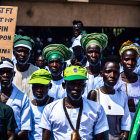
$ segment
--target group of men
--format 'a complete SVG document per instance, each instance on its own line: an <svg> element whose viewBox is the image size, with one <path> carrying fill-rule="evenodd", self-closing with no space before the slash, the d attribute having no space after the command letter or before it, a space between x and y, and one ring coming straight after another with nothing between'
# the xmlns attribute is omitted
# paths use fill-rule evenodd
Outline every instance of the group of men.
<svg viewBox="0 0 140 140"><path fill-rule="evenodd" d="M52 44L45 46L40 57L46 61L46 67L37 67L30 63L30 57L34 46L34 42L31 38L26 36L16 35L14 39L14 46L13 53L17 61L15 65L11 60L6 58L1 61L0 66L0 81L1 85L0 104L1 113L0 114L0 135L1 139L15 140L51 140L49 139L62 140L66 139L79 140L81 139L86 140L102 140L106 139L113 140L127 140L128 138L132 120L131 114L129 109L128 98L124 92L115 87L120 76L120 62L118 57L112 56L101 61L103 50L107 47L108 39L107 35L103 33L82 34L81 30L83 26L80 21L73 24L76 37L71 48L70 49L62 44ZM132 59L131 61L136 61L140 53L138 47L132 43L126 44L121 48L120 52L121 60L125 57ZM129 49L136 51L132 53L122 54ZM129 73L134 70L135 66L130 71L130 64L128 65ZM124 71L128 72L125 67Z"/></svg>

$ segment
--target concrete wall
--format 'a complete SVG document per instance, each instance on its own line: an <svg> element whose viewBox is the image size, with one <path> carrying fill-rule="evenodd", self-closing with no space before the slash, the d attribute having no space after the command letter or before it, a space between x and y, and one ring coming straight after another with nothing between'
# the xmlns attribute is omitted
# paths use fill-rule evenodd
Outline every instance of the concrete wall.
<svg viewBox="0 0 140 140"><path fill-rule="evenodd" d="M115 5L105 4L85 3L64 3L36 2L12 2L8 2L2 1L1 3L0 1L0 5L6 5L17 6L19 7L18 14L17 25L22 26L72 26L72 22L74 19L81 20L82 20L85 26L104 27L140 27L140 6L136 5Z"/></svg>

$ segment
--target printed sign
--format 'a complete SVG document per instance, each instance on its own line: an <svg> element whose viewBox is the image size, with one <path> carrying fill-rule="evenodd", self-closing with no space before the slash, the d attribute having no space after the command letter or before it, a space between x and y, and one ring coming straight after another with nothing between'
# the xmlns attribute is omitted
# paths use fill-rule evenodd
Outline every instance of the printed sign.
<svg viewBox="0 0 140 140"><path fill-rule="evenodd" d="M8 6L0 6L0 62L1 60L1 59L5 58L9 58L11 59L12 52L13 48L13 42L15 34L15 30L16 24L17 15L18 7Z"/></svg>

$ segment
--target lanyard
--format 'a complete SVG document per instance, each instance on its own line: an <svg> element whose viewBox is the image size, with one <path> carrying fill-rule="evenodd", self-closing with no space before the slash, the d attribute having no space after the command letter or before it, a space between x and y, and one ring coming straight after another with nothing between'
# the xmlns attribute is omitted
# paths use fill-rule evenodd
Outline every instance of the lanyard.
<svg viewBox="0 0 140 140"><path fill-rule="evenodd" d="M83 108L83 99L82 101L79 112L76 125L76 130L78 131L79 130L81 117ZM63 100L63 107L65 114L72 129L75 130L73 126L67 111L65 105L65 97Z"/></svg>

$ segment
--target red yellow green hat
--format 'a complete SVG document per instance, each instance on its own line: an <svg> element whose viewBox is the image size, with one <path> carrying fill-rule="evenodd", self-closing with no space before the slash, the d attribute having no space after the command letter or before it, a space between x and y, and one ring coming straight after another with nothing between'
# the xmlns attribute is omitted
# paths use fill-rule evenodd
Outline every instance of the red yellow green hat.
<svg viewBox="0 0 140 140"><path fill-rule="evenodd" d="M67 67L64 71L64 79L68 81L77 80L83 80L81 79L85 80L88 80L87 75L87 70L79 66L69 66L71 67Z"/></svg>

